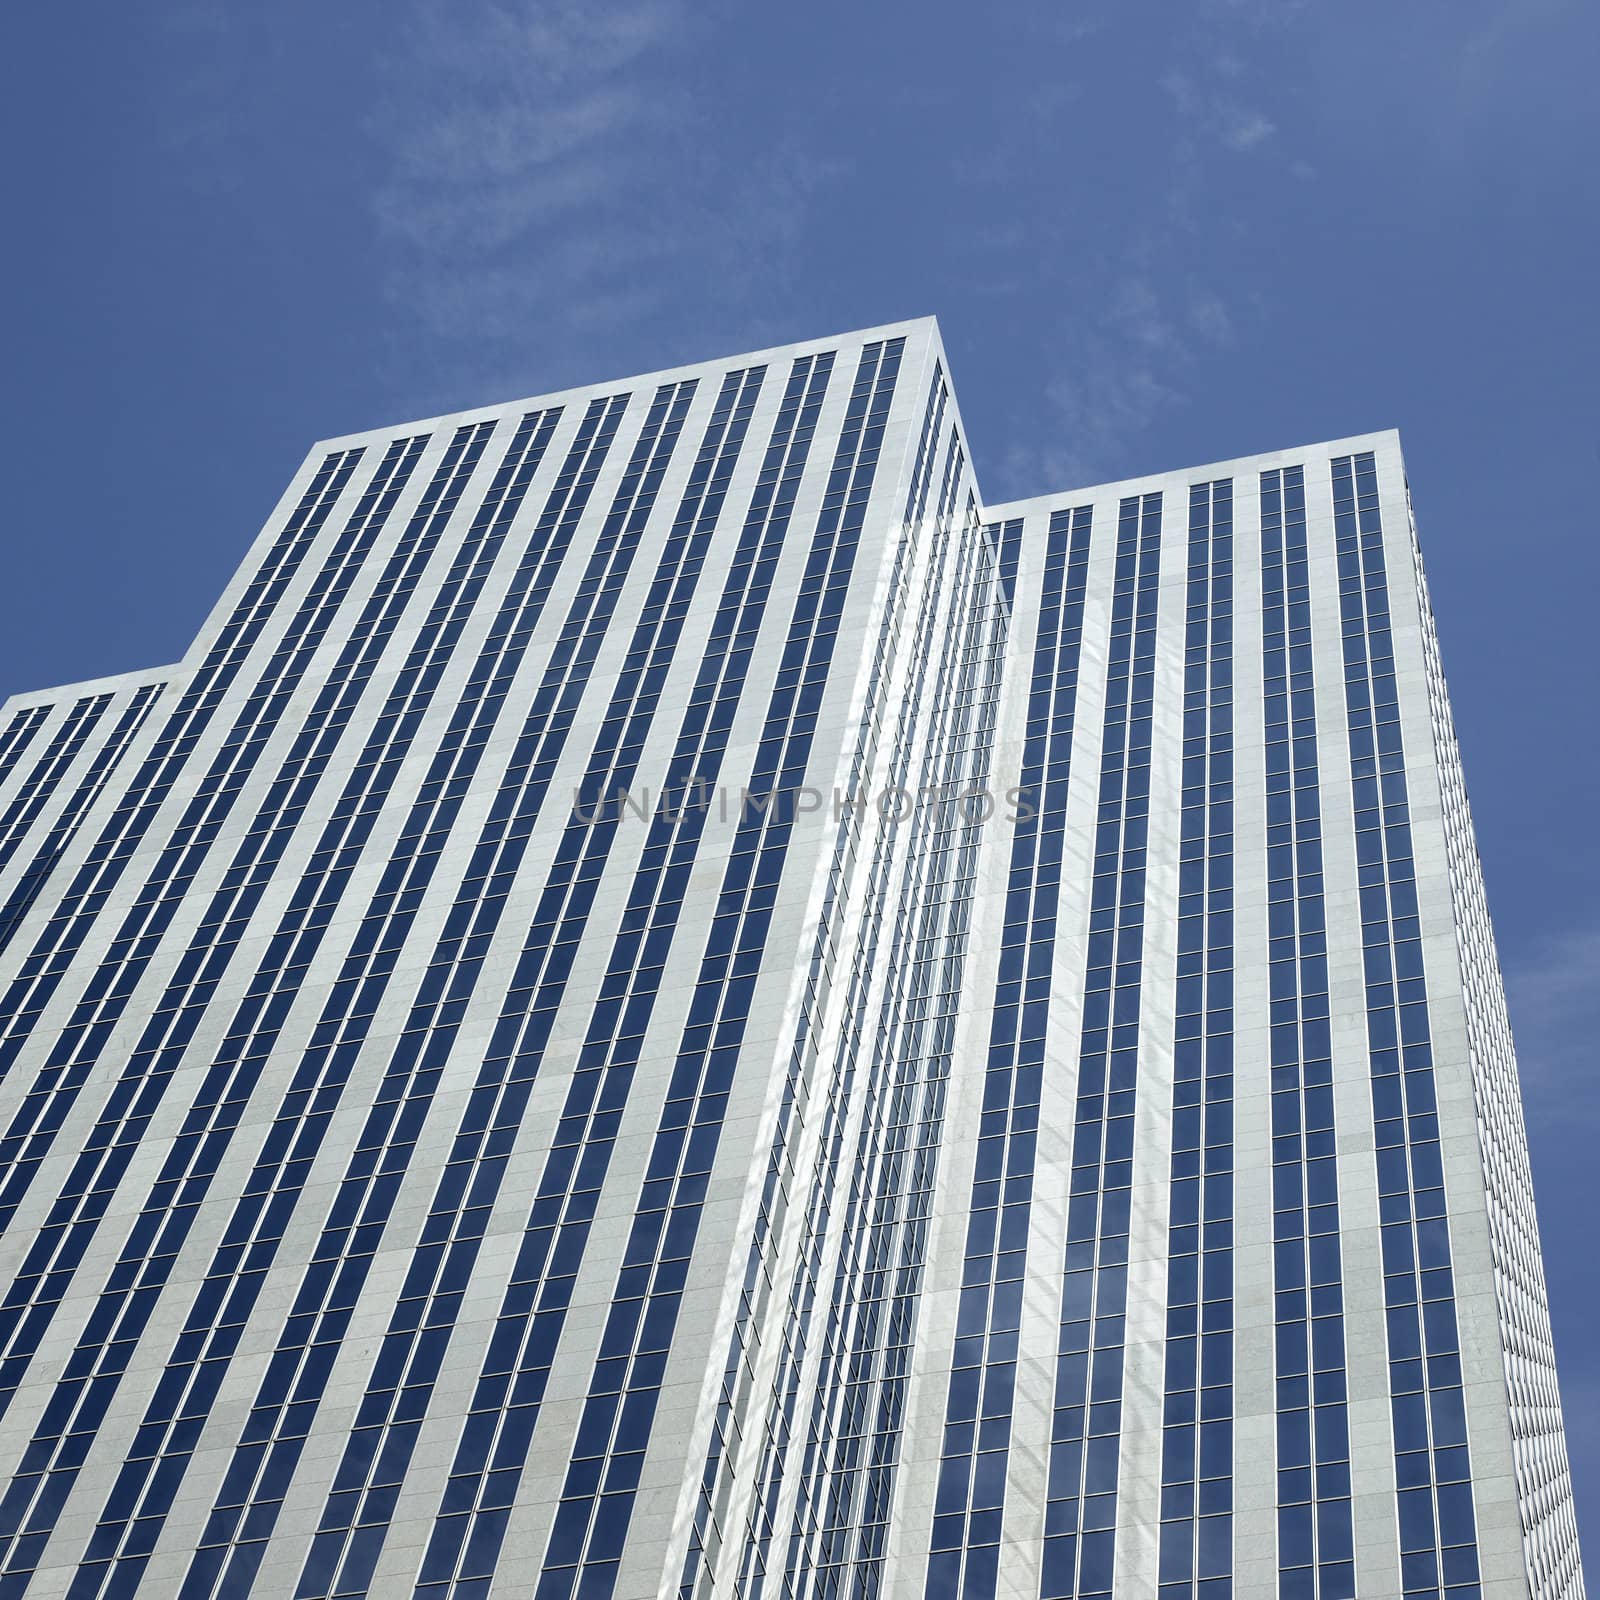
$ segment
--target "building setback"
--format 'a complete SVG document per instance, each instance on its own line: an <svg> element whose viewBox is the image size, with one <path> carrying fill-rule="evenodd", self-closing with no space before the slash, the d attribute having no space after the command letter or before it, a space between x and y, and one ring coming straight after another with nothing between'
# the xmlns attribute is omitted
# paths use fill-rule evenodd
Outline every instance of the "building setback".
<svg viewBox="0 0 1600 1600"><path fill-rule="evenodd" d="M1387 432L998 506L981 502L934 321L921 320L334 440L313 449L189 652L176 666L12 698L0 728L0 1600L346 1600L944 1597L1571 1600L1584 1592L1514 1054L1397 436Z"/></svg>

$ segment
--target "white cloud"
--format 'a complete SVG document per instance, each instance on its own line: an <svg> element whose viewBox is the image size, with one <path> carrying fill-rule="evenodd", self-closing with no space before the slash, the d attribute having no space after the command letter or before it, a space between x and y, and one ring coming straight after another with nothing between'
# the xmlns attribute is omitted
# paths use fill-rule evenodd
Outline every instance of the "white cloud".
<svg viewBox="0 0 1600 1600"><path fill-rule="evenodd" d="M1276 130L1275 125L1260 112L1233 108L1228 114L1229 120L1221 135L1223 141L1229 148L1242 151L1251 149L1272 137Z"/></svg>
<svg viewBox="0 0 1600 1600"><path fill-rule="evenodd" d="M1246 75L1247 65L1232 51L1224 51L1210 60L1203 87L1192 71L1173 68L1160 80L1176 111L1197 140L1217 143L1232 151L1244 152L1263 144L1278 131L1274 122L1258 109L1245 105L1223 86Z"/></svg>
<svg viewBox="0 0 1600 1600"><path fill-rule="evenodd" d="M1189 323L1195 334L1214 346L1223 347L1232 343L1235 337L1234 321L1224 300L1219 294L1202 292L1196 295L1189 309Z"/></svg>
<svg viewBox="0 0 1600 1600"><path fill-rule="evenodd" d="M1159 411L1183 399L1180 391L1172 385L1160 364L1129 360L1125 345L1115 338L1092 337L1075 369L1050 382L1044 396L1056 416L1058 444L1036 453L1013 452L1006 463L1009 476L1038 475L1033 493L1089 484L1104 476L1103 463L1148 425Z"/></svg>
<svg viewBox="0 0 1600 1600"><path fill-rule="evenodd" d="M664 365L705 352L672 347L673 329L702 321L710 283L729 339L748 338L767 313L763 290L784 272L783 245L803 223L809 196L828 171L780 139L752 153L715 136L714 109L696 104L682 86L684 61L705 43L713 12L672 0L598 6L523 0L466 8L434 0L413 0L381 70L382 92L373 127L387 166L372 202L385 290L398 315L396 354L413 369L426 365L440 406L480 399L497 383L517 393L579 380L614 361L630 369L639 357L639 328L650 323L650 353ZM672 305L695 305L696 315L672 316Z"/></svg>
<svg viewBox="0 0 1600 1600"><path fill-rule="evenodd" d="M1012 449L997 475L1002 493L1026 495L1118 476L1161 414L1189 403L1206 361L1237 341L1259 303L1255 289L1207 272L1207 241L1220 224L1216 195L1241 161L1270 162L1276 171L1294 170L1276 120L1254 101L1282 68L1267 69L1260 44L1298 20L1302 7L1279 0L1209 0L1167 38L1169 65L1155 76L1171 108L1170 141L1155 175L1142 185L1142 201L1123 237L1095 240L1100 249L1061 286L1062 312L1050 343L1056 378L1048 387L1054 445ZM1071 235L1052 260L1068 260L1077 242ZM1037 438L1042 430L1032 421L1024 435Z"/></svg>

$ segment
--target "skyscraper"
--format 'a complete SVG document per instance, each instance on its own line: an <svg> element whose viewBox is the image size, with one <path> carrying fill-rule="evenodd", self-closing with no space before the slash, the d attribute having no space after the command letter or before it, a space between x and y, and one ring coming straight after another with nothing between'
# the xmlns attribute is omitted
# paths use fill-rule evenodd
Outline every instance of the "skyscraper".
<svg viewBox="0 0 1600 1600"><path fill-rule="evenodd" d="M0 1303L0 1598L656 1597L1569 1597L1583 1589L1514 1057L1397 438L1388 432L995 507L981 503L935 324L922 320L336 440L314 448L186 657L169 668L13 698L0 713L0 1214L7 1288Z"/></svg>

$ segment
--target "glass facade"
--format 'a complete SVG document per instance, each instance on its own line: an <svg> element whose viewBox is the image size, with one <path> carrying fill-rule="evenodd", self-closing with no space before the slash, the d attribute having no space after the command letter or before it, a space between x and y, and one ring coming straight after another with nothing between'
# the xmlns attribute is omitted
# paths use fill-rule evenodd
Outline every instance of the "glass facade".
<svg viewBox="0 0 1600 1600"><path fill-rule="evenodd" d="M1260 475L1267 836L1268 929L1272 1088L1274 1297L1277 1444L1278 1566L1283 1592L1352 1600L1355 1592L1343 1264L1339 1203L1339 1143L1335 1106L1315 667L1304 470L1293 466Z"/></svg>
<svg viewBox="0 0 1600 1600"><path fill-rule="evenodd" d="M935 323L921 320L330 442L311 454L189 653L172 667L17 697L0 711L0 1598L263 1600L721 1598L1307 1600L1573 1600L1583 1586L1513 1053L1399 443L1387 433L995 507L982 502Z"/></svg>

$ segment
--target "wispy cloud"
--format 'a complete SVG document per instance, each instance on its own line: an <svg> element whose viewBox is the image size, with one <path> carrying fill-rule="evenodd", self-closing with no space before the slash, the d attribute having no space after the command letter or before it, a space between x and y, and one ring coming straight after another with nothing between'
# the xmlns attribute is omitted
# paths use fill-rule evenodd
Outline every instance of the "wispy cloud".
<svg viewBox="0 0 1600 1600"><path fill-rule="evenodd" d="M1452 55L1445 55L1456 97L1454 139L1455 154L1465 154L1467 126L1486 120L1491 121L1497 133L1501 131L1507 75L1515 75L1518 50L1525 45L1525 35L1534 35L1568 19L1579 9L1574 0L1491 0L1471 8Z"/></svg>
<svg viewBox="0 0 1600 1600"><path fill-rule="evenodd" d="M1210 139L1235 152L1248 150L1270 139L1277 130L1274 122L1260 110L1243 103L1230 85L1247 70L1239 57L1231 52L1222 52L1210 61L1204 83L1192 72L1175 68L1165 74L1161 83L1176 110L1186 138Z"/></svg>
<svg viewBox="0 0 1600 1600"><path fill-rule="evenodd" d="M761 320L757 289L781 271L781 243L803 224L807 196L827 171L779 140L747 160L708 133L707 113L683 87L685 53L703 45L713 13L677 0L633 0L603 7L562 0L510 0L466 9L437 0L411 0L383 70L383 91L374 127L388 167L373 202L385 289L397 312L396 354L412 378L424 364L444 390L439 403L583 380L615 359L633 368L642 350L664 364L697 352L672 348L673 307L715 290L732 338ZM637 337L647 323L654 342Z"/></svg>
<svg viewBox="0 0 1600 1600"><path fill-rule="evenodd" d="M1070 362L1046 386L1045 399L1052 418L1046 441L1013 445L1002 465L1007 484L1024 493L1071 488L1105 477L1105 467L1164 410L1185 399L1180 384L1205 350L1213 350L1232 341L1232 319L1223 301L1212 292L1196 289L1183 296L1159 289L1153 277L1134 274L1131 270L1113 290L1098 319L1067 334L1073 348Z"/></svg>
<svg viewBox="0 0 1600 1600"><path fill-rule="evenodd" d="M1288 26L1297 6L1257 6L1247 0L1212 0L1169 39L1170 63L1156 78L1166 108L1164 145L1145 155L1152 168L1137 203L1124 214L1120 236L1100 226L1095 254L1079 264L1070 234L1053 259L1067 263L1061 318L1048 337L1055 373L1048 383L1049 428L1030 427L1002 464L1000 488L1006 493L1029 494L1117 476L1160 416L1193 400L1205 364L1247 331L1255 308L1256 288L1210 266L1218 228L1228 222L1220 194L1227 194L1239 164L1270 159L1272 171L1287 171L1295 158L1283 151L1279 122L1256 97L1268 75L1260 55L1261 38Z"/></svg>
<svg viewBox="0 0 1600 1600"><path fill-rule="evenodd" d="M1245 109L1234 109L1221 136L1224 143L1234 150L1248 150L1272 137L1277 130L1272 121L1259 112Z"/></svg>

